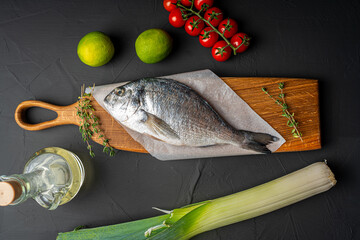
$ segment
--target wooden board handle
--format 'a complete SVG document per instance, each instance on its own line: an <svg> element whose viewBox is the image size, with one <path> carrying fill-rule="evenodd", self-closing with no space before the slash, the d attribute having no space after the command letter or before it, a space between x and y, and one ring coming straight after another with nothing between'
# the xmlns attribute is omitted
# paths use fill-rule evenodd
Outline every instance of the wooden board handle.
<svg viewBox="0 0 360 240"><path fill-rule="evenodd" d="M45 129L56 126L63 125L72 124L79 125L78 119L76 115L76 110L75 106L77 103L67 106L59 106L40 101L34 100L28 100L30 101L25 101L19 104L15 112L15 119L17 123L21 128L32 131L36 131ZM31 124L26 122L25 115L26 110L33 107L38 107L46 109L51 110L57 113L57 117L55 119L35 124Z"/></svg>

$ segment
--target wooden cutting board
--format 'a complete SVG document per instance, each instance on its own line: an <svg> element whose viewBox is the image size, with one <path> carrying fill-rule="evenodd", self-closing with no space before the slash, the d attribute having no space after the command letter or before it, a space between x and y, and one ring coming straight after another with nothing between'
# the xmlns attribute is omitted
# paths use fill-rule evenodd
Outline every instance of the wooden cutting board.
<svg viewBox="0 0 360 240"><path fill-rule="evenodd" d="M267 78L223 77L222 79L245 101L249 104L252 109L266 121L286 139L286 143L281 146L276 152L300 151L321 149L318 89L318 81L309 79L283 78ZM76 113L77 102L68 106L58 106L39 101L32 100L22 102L17 108L15 112L15 119L19 126L26 130L35 131L61 125L71 124L78 125L80 120ZM95 110L95 115L99 117L100 121L99 127L104 131L105 135L109 140L110 145L117 149L129 151L146 153L147 152L140 144L133 140L129 134L93 99L90 100ZM279 93L278 83L285 82L285 88L284 89L286 101L289 106L289 111L295 113L295 117L299 124L298 128L303 134L302 141L293 137L291 133L291 128L286 125L287 119L281 116L282 112L281 108L262 92L261 87L267 88L270 93L274 95ZM55 111L59 115L56 119L36 124L28 124L24 118L26 109L33 107L39 107ZM94 141L102 145L102 140L97 138L96 133L93 137Z"/></svg>

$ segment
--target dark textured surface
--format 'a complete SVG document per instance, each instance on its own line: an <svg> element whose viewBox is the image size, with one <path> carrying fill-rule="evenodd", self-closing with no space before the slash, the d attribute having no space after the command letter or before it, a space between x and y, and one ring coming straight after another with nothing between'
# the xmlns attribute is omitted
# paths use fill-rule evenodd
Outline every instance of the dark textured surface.
<svg viewBox="0 0 360 240"><path fill-rule="evenodd" d="M167 21L168 13L162 8L162 1L65 1L34 0L28 1L0 0L0 115L1 151L0 168L1 174L21 173L27 159L37 150L50 146L64 147L78 154L87 163L87 182L78 196L72 201L54 211L45 210L32 199L21 205L0 208L0 239L27 239L31 240L54 239L58 231L69 231L79 225L96 226L119 223L157 215L152 206L168 209L233 193L262 183L326 158L337 177L338 183L336 187L325 193L283 209L257 218L199 235L193 239L327 239L360 239L359 222L360 147L360 98L358 93L360 85L360 1L294 1L290 0L276 1L217 1L216 5L225 10L227 15L239 20L239 28L253 36L253 44L247 52L224 63L215 62L210 55L210 50L201 47L196 38L187 36L184 30L172 28ZM13 116L16 106L22 101L32 99L42 100L59 105L68 105L77 100L81 84L92 85L132 80L144 77L160 76L208 68L220 76L274 76L316 78L320 80L320 94L323 149L316 151L256 156L234 157L166 162L158 161L149 155L118 151L115 157L110 158L101 153L101 146L95 145L96 158L90 159L76 126L63 126L36 132L24 131L17 126ZM163 28L173 36L175 45L173 52L164 62L152 65L143 64L135 55L134 42L139 33L150 28ZM105 32L111 36L116 48L115 58L107 65L99 68L91 68L81 63L76 54L77 43L85 33L97 30ZM27 114L32 123L50 118L47 112L34 109Z"/></svg>

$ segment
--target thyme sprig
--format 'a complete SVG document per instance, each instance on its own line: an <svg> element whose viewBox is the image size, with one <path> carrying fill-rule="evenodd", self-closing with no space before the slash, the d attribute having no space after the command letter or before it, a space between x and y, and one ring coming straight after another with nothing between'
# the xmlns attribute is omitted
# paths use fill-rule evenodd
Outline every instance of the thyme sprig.
<svg viewBox="0 0 360 240"><path fill-rule="evenodd" d="M180 0L178 0L177 3L173 3L178 7L179 7L182 14L182 19L187 20L190 16L194 15L198 16L201 20L208 24L213 30L215 32L228 44L220 49L222 51L228 46L233 50L233 54L236 55L236 50L238 49L247 42L251 38L242 38L242 43L237 47L233 46L227 38L215 27L207 20L201 15L204 12L209 8L209 5L205 3L203 5L202 3L202 8L198 11L194 11L194 0L189 0L193 3L192 4L189 8L181 4ZM230 29L232 27L229 22L229 18L226 27L225 25L226 29ZM211 19L217 19L217 15L213 13L212 14Z"/></svg>
<svg viewBox="0 0 360 240"><path fill-rule="evenodd" d="M273 100L278 105L282 108L282 112L283 112L281 116L288 118L287 125L288 126L293 128L291 132L294 138L300 138L301 141L303 141L302 137L302 133L299 131L298 127L298 123L295 119L294 117L294 113L290 113L288 109L290 109L289 108L285 100L285 96L284 91L285 84L283 82L279 82L281 83L278 83L278 88L280 89L280 93L276 96L270 95L270 94L266 88L262 87L262 91Z"/></svg>
<svg viewBox="0 0 360 240"><path fill-rule="evenodd" d="M85 87L86 86L82 85L81 90L81 96L79 97L77 109L77 115L79 116L80 120L79 130L82 136L83 141L87 143L87 148L91 157L95 157L95 155L92 148L93 148L89 141L95 133L99 136L96 137L103 140L103 152L111 156L115 156L115 152L113 148L109 144L109 139L105 138L103 131L99 127L99 118L94 115L95 110L91 104L90 96L91 97L93 92L87 93L85 93ZM93 85L92 90L93 91L94 87Z"/></svg>

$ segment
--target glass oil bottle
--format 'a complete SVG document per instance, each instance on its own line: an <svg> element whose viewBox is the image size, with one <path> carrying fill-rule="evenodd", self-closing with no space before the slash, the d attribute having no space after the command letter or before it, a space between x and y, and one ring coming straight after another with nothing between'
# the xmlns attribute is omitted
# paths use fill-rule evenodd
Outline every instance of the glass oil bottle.
<svg viewBox="0 0 360 240"><path fill-rule="evenodd" d="M58 206L66 203L73 199L79 191L84 181L85 175L83 164L77 155L67 150L56 147L48 147L40 150L33 155L26 164L24 169L23 174L15 174L7 176L0 176L0 206L15 205L19 204L25 201L29 198L32 198L43 207L52 210L56 209Z"/></svg>

